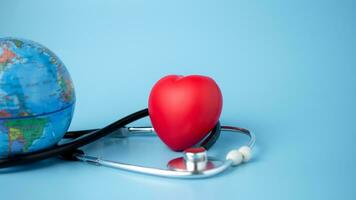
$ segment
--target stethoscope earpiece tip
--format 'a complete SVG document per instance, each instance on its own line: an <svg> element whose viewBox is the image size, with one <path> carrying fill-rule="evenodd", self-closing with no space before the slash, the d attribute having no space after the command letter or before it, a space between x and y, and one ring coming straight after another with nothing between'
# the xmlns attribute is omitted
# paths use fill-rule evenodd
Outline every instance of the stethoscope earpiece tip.
<svg viewBox="0 0 356 200"><path fill-rule="evenodd" d="M250 147L246 146L243 146L238 149L236 149L229 151L226 157L226 160L230 160L232 162L232 166L236 166L242 163L242 162L246 162L250 160L252 156L252 151Z"/></svg>

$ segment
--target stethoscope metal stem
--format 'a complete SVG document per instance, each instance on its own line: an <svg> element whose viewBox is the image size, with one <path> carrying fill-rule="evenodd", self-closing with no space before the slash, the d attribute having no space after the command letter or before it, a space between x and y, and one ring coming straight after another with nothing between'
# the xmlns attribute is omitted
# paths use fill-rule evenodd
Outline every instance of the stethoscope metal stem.
<svg viewBox="0 0 356 200"><path fill-rule="evenodd" d="M104 166L112 168L124 170L134 172L151 175L173 178L189 178L193 179L196 178L205 178L213 176L218 174L224 171L235 164L229 158L224 161L218 161L221 163L219 165L199 171L183 171L168 169L164 169L148 167L117 162L103 159L83 154L75 154L75 156L78 160L92 164L100 166ZM134 135L141 133L154 132L154 129L151 127L125 127L113 133L113 137L126 137L133 134ZM222 126L220 130L224 131L239 132L249 136L250 140L244 147L252 149L255 144L256 139L254 134L247 130L241 128L229 126ZM217 161L217 159L211 159Z"/></svg>
<svg viewBox="0 0 356 200"><path fill-rule="evenodd" d="M141 166L122 163L113 161L105 160L95 157L77 154L76 157L78 160L86 162L92 164L100 166L104 166L113 168L118 169L134 172L150 175L173 178L203 178L213 176L225 170L231 166L231 161L227 161L218 167L200 172L198 173L186 171L178 171L162 169L157 168L145 167Z"/></svg>

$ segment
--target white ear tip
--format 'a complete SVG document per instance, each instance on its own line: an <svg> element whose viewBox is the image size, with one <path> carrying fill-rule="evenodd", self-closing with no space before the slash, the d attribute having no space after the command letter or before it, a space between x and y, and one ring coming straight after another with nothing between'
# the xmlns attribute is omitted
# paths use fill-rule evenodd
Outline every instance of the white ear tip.
<svg viewBox="0 0 356 200"><path fill-rule="evenodd" d="M231 160L232 161L232 165L235 166L240 164L240 162L241 164L243 160L243 156L242 153L238 150L232 150L230 151L229 151L226 157L227 160Z"/></svg>
<svg viewBox="0 0 356 200"><path fill-rule="evenodd" d="M243 155L243 162L246 162L250 160L252 156L252 151L250 147L246 146L242 146L238 151Z"/></svg>

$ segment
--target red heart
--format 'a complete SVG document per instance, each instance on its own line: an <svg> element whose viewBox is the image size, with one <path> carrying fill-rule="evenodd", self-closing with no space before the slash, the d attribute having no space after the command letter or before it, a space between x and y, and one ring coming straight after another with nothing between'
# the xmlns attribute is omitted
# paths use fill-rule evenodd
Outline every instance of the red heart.
<svg viewBox="0 0 356 200"><path fill-rule="evenodd" d="M196 75L186 76L169 75L159 80L154 86L150 94L148 103L149 115L153 126L156 132L162 141L173 150L177 151L181 151L193 146L203 139L216 124L220 116L222 108L222 95L220 89L213 79L205 76Z"/></svg>

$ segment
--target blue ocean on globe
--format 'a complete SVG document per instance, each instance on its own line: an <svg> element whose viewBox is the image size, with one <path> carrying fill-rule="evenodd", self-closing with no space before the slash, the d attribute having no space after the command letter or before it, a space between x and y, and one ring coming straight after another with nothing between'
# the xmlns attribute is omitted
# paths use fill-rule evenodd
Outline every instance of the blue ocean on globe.
<svg viewBox="0 0 356 200"><path fill-rule="evenodd" d="M45 47L35 42L27 40L15 38L0 38L0 158L10 157L16 155L41 150L54 145L60 141L69 127L73 114L75 102L75 95L72 81L68 72L65 66L62 62L55 54Z"/></svg>

